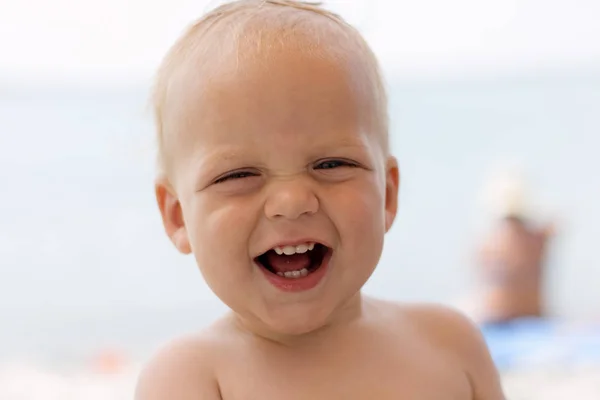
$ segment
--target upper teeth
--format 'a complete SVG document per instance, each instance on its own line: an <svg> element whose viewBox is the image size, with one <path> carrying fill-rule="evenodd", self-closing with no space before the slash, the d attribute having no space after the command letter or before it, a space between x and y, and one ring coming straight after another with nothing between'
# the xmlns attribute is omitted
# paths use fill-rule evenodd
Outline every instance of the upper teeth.
<svg viewBox="0 0 600 400"><path fill-rule="evenodd" d="M315 243L306 243L304 244L297 245L295 246L291 246L275 247L274 250L278 255L292 255L298 253L305 253L314 249L315 245Z"/></svg>

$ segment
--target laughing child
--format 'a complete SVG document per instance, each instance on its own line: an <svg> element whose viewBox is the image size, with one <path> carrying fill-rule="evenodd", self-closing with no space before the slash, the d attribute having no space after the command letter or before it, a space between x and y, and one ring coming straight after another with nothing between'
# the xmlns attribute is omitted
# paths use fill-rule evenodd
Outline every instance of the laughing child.
<svg viewBox="0 0 600 400"><path fill-rule="evenodd" d="M479 331L465 317L441 306L396 304L364 296L360 291L380 260L385 236L396 216L399 181L399 167L389 148L386 94L375 56L358 32L337 16L314 4L283 0L243 0L220 6L196 22L171 49L159 70L154 97L161 171L156 181L156 196L168 238L181 253L192 254L208 286L232 310L201 333L176 340L162 349L140 375L136 396L138 400L163 400L458 399L499 400L503 398L497 374Z"/></svg>

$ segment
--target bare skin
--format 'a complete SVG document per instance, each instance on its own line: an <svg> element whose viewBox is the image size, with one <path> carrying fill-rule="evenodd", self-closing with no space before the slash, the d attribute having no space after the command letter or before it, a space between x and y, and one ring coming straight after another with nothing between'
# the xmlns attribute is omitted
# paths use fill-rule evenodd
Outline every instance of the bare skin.
<svg viewBox="0 0 600 400"><path fill-rule="evenodd" d="M361 315L343 325L332 327L298 339L292 343L275 341L258 336L240 327L230 315L200 335L179 340L164 348L142 374L136 400L190 399L216 400L343 399L452 399L499 400L503 398L498 376L477 330L463 317L450 310L435 306L401 306L372 299L364 299Z"/></svg>
<svg viewBox="0 0 600 400"><path fill-rule="evenodd" d="M374 94L358 56L331 57L316 50L326 39L294 34L285 40L298 40L293 46L282 45L277 32L271 32L276 40L270 45L267 31L256 54L235 54L229 67L225 62L212 72L210 82L198 82L193 65L179 82L172 82L164 117L170 174L157 180L156 195L167 235L180 252L193 255L204 278L215 294L232 310L230 314L199 335L176 341L159 353L140 376L136 400L173 400L416 399L501 400L502 396L497 375L481 337L469 321L449 310L431 306L402 306L362 297L361 289L379 263L385 235L396 217L399 180L398 164L382 145L382 132L377 132ZM332 254L315 285L288 292L272 282L278 278L258 263L256 259L283 243L324 244ZM345 37L326 36L336 44ZM309 53L288 49L310 48Z"/></svg>
<svg viewBox="0 0 600 400"><path fill-rule="evenodd" d="M544 269L545 258L548 242L553 234L554 226L531 227L527 225L526 221L516 217L509 217L499 223L496 228L483 244L479 256L481 268L481 273L486 282L486 289L483 300L486 320L499 322L524 317L544 317L543 291Z"/></svg>

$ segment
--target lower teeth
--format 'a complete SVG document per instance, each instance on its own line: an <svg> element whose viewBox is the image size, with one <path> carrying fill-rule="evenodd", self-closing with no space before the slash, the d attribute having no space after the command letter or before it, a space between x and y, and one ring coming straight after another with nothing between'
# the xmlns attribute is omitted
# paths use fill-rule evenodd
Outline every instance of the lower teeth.
<svg viewBox="0 0 600 400"><path fill-rule="evenodd" d="M309 271L305 268L302 269L297 271L279 272L277 272L277 275L290 279L296 279L307 276Z"/></svg>

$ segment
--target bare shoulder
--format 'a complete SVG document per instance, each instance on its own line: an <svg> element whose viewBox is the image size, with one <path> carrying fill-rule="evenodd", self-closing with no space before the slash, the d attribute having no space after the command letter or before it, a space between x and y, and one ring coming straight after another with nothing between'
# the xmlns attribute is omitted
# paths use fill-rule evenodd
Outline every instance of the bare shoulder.
<svg viewBox="0 0 600 400"><path fill-rule="evenodd" d="M504 400L499 376L490 354L486 343L478 327L468 318L459 312L447 307L439 305L411 305L402 307L403 313L415 328L421 338L428 341L439 352L455 359L463 368L472 387L474 400Z"/></svg>
<svg viewBox="0 0 600 400"><path fill-rule="evenodd" d="M442 305L432 304L417 304L413 305L401 306L401 310L411 323L422 334L435 345L456 353L466 356L472 352L488 352L483 338L475 324L471 320L461 313L451 308Z"/></svg>
<svg viewBox="0 0 600 400"><path fill-rule="evenodd" d="M165 345L155 354L142 371L138 379L135 396L135 400L167 400L171 399L186 400L198 399L209 400L217 400L221 399L215 372L216 355L215 346L215 341L212 334L204 332L195 335L179 338Z"/></svg>

